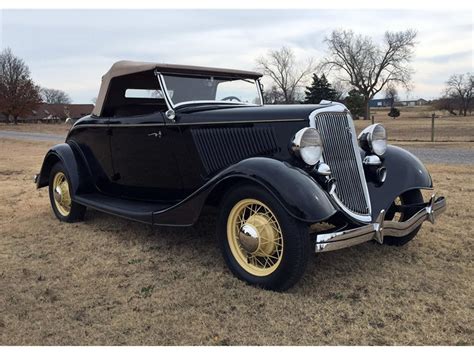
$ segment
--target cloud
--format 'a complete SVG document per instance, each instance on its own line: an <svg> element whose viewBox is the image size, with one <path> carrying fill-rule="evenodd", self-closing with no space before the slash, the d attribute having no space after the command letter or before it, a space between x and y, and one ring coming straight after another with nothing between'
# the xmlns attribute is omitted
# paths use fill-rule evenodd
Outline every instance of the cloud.
<svg viewBox="0 0 474 355"><path fill-rule="evenodd" d="M268 51L285 45L293 48L300 61L312 56L318 61L325 53L324 39L333 29L340 28L351 29L380 41L386 30L396 31L414 27L418 32L416 55L413 65L415 72L415 89L411 95L433 97L440 93L447 78L454 72L472 70L473 49L472 44L472 19L468 11L363 10L5 10L0 13L0 37L2 47L9 47L29 65L34 79L43 86L66 90L75 102L86 103L97 94L101 76L116 60L127 59L251 69L255 69L255 59Z"/></svg>

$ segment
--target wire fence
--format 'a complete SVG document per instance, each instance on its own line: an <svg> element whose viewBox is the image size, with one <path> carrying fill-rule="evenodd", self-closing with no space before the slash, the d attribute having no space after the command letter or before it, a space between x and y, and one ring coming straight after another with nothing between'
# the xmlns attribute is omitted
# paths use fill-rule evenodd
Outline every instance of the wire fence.
<svg viewBox="0 0 474 355"><path fill-rule="evenodd" d="M358 132L373 122L383 124L386 128L389 140L396 141L447 142L474 142L474 116L454 116L442 111L433 111L430 106L422 107L406 108L401 109L401 114L398 118L394 119L388 116L389 109L371 109L371 116L372 120L355 120L355 125Z"/></svg>

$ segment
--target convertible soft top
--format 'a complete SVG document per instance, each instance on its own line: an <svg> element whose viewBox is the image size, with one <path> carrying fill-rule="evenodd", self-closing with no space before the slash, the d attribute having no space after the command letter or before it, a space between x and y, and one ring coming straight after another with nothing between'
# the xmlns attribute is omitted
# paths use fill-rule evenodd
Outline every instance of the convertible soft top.
<svg viewBox="0 0 474 355"><path fill-rule="evenodd" d="M107 93L112 79L117 77L150 71L154 71L156 69L163 73L189 74L218 75L222 75L240 77L252 79L258 79L263 75L257 72L240 70L219 68L196 66L171 64L147 62L127 61L124 60L114 63L107 73L102 77L102 81L95 107L92 114L97 116L101 115Z"/></svg>

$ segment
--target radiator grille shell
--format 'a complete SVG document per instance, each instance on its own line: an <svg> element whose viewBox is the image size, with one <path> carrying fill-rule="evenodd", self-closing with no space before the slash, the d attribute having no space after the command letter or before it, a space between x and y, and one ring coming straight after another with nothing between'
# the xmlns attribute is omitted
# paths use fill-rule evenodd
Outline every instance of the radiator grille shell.
<svg viewBox="0 0 474 355"><path fill-rule="evenodd" d="M328 164L331 169L331 177L336 178L336 186L334 194L341 204L351 212L360 216L369 216L371 213L370 200L359 150L356 138L356 133L352 119L348 113L344 112L327 112L318 114L314 117L315 123L315 127L319 132L321 136L323 144L323 161Z"/></svg>

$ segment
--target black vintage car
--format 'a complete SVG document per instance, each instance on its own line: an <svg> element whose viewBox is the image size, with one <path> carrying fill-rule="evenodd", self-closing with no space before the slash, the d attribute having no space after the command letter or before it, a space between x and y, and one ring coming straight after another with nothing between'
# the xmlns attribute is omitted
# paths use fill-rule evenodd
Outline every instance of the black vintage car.
<svg viewBox="0 0 474 355"><path fill-rule="evenodd" d="M226 263L235 275L249 283L273 290L284 290L292 286L303 274L311 251L326 252L373 240L390 245L402 245L414 238L425 220L432 221L445 209L445 198L433 196L425 203L420 190L433 188L431 177L421 161L405 150L388 144L384 127L378 124L369 126L357 136L350 113L343 104L323 101L318 105L264 105L259 73L240 70L122 61L113 65L103 78L97 102L92 114L77 121L70 130L65 143L54 146L46 155L40 172L35 178L38 188L48 186L52 208L58 220L69 222L82 221L87 207L147 224L163 226L191 226L197 221L205 204L218 207L217 235Z"/></svg>

